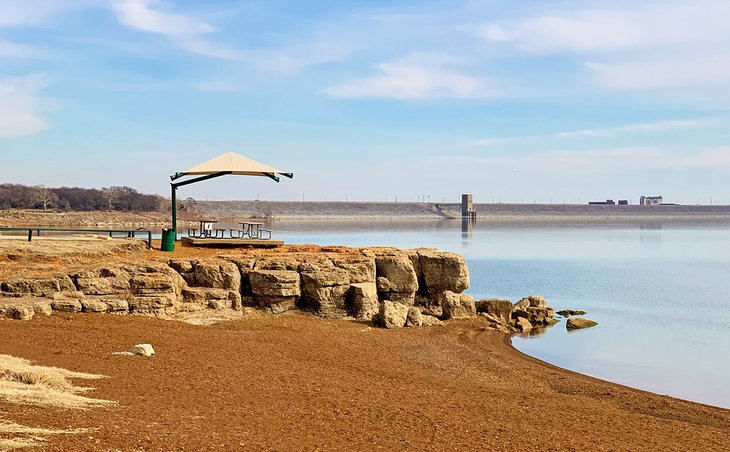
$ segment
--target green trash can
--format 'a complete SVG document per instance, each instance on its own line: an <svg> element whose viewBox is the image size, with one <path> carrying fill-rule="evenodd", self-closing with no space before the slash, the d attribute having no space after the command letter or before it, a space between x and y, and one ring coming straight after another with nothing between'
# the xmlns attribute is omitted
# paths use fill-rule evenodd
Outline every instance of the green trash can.
<svg viewBox="0 0 730 452"><path fill-rule="evenodd" d="M175 246L176 234L173 229L166 228L162 230L161 246L161 250L164 251L170 252L174 251Z"/></svg>

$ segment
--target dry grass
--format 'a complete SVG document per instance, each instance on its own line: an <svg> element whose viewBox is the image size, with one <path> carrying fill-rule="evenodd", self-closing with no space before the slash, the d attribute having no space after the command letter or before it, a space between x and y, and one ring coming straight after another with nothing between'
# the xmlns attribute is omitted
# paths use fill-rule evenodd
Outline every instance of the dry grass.
<svg viewBox="0 0 730 452"><path fill-rule="evenodd" d="M79 394L94 388L75 386L70 379L97 379L106 377L100 375L75 372L60 368L34 365L29 360L0 354L0 400L9 403L79 410L112 405L116 402L87 397ZM60 430L29 427L0 419L0 451L39 446L48 436L60 434L76 434L88 431L87 429L72 429Z"/></svg>
<svg viewBox="0 0 730 452"><path fill-rule="evenodd" d="M38 446L46 440L48 436L62 434L74 434L85 433L91 431L90 429L65 429L67 430L37 428L29 427L11 422L0 420L0 451L18 449ZM4 435L13 435L9 438L3 438Z"/></svg>
<svg viewBox="0 0 730 452"><path fill-rule="evenodd" d="M37 366L24 359L6 355L0 355L0 399L10 403L57 407L71 409L85 409L113 404L114 402L86 397L79 394L93 388L74 386L70 379L97 379L105 377L99 375L74 372L64 369L53 367Z"/></svg>

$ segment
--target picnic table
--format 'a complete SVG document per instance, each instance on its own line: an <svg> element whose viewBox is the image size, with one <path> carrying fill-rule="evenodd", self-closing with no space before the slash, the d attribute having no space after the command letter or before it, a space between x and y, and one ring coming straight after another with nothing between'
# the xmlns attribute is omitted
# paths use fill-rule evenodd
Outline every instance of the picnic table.
<svg viewBox="0 0 730 452"><path fill-rule="evenodd" d="M244 222L240 222L242 228L238 229L231 229L230 234L231 238L240 238L242 239L246 237L253 239L271 239L271 231L266 229L260 228L265 224L258 222L246 221ZM262 236L268 232L268 237L264 237Z"/></svg>
<svg viewBox="0 0 730 452"><path fill-rule="evenodd" d="M195 238L223 238L224 236L225 229L217 228L214 227L218 220L199 220L199 229L193 228L188 228L188 236Z"/></svg>

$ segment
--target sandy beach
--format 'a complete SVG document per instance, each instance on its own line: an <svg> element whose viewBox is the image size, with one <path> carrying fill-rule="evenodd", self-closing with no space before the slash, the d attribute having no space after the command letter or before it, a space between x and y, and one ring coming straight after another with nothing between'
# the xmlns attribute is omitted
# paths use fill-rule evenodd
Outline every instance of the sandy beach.
<svg viewBox="0 0 730 452"><path fill-rule="evenodd" d="M32 426L97 429L87 433L52 436L43 448L47 450L454 450L723 450L730 440L730 412L615 385L550 366L513 350L506 335L482 329L479 320L462 321L436 328L389 330L375 329L359 322L322 320L305 314L258 316L204 327L154 318L87 314L45 316L28 322L0 321L0 352L26 358L38 363L109 376L92 384L97 388L87 395L119 402L117 406L83 411L44 409L0 403L0 415ZM139 342L153 343L158 354L149 358L113 355Z"/></svg>

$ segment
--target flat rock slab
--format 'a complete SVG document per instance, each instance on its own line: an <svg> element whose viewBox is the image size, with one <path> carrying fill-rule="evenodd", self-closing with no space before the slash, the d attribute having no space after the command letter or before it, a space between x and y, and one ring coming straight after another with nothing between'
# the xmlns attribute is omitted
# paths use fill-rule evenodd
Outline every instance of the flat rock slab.
<svg viewBox="0 0 730 452"><path fill-rule="evenodd" d="M227 238L218 239L214 238L196 238L184 237L180 240L189 245L196 246L217 247L226 248L241 247L270 248L283 246L285 242L277 240L249 239Z"/></svg>

